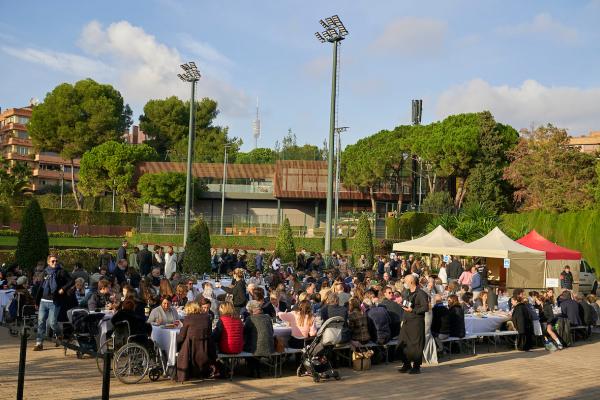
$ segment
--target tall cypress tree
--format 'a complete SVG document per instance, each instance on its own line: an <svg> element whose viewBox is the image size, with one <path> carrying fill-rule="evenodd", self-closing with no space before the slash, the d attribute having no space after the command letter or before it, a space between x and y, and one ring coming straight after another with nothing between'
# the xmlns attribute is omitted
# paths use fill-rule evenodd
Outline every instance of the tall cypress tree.
<svg viewBox="0 0 600 400"><path fill-rule="evenodd" d="M45 261L49 253L49 241L45 221L40 206L36 200L32 199L23 213L16 251L16 260L20 267L29 270L33 270L39 261Z"/></svg>
<svg viewBox="0 0 600 400"><path fill-rule="evenodd" d="M276 243L275 250L275 257L280 257L282 263L296 262L296 255L292 232L290 224L288 218L286 218L280 228Z"/></svg>
<svg viewBox="0 0 600 400"><path fill-rule="evenodd" d="M207 273L211 272L210 239L210 235L208 227L206 223L203 219L199 219L197 223L191 228L185 250L183 265L184 272L193 273Z"/></svg>
<svg viewBox="0 0 600 400"><path fill-rule="evenodd" d="M355 266L363 253L367 260L367 264L369 267L373 265L374 259L374 254L373 239L369 220L366 214L363 213L360 217L358 222L357 231L354 239L352 251L352 256Z"/></svg>

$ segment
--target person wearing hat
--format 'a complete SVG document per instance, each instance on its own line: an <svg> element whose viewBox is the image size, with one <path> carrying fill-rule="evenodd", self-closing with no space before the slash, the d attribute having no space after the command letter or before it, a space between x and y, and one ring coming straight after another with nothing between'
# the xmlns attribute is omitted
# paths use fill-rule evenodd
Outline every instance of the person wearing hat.
<svg viewBox="0 0 600 400"><path fill-rule="evenodd" d="M573 276L570 270L570 266L566 264L563 271L560 275L560 287L563 289L573 290Z"/></svg>

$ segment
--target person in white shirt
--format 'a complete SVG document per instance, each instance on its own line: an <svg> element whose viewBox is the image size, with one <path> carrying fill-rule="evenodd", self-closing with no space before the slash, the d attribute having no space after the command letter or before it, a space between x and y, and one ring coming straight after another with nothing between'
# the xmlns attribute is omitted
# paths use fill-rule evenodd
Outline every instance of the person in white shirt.
<svg viewBox="0 0 600 400"><path fill-rule="evenodd" d="M188 279L186 283L188 284L186 285L188 290L187 295L188 302L192 302L196 301L197 298L200 293L198 289L194 287L195 281L192 279Z"/></svg>
<svg viewBox="0 0 600 400"><path fill-rule="evenodd" d="M438 277L441 279L442 283L442 284L447 285L448 281L446 267L446 263L444 262L442 262L438 273Z"/></svg>
<svg viewBox="0 0 600 400"><path fill-rule="evenodd" d="M281 266L281 261L279 257L276 257L273 261L272 265L272 269L275 271L279 270Z"/></svg>
<svg viewBox="0 0 600 400"><path fill-rule="evenodd" d="M165 256L165 275L167 279L171 279L173 274L176 272L177 262L177 256L174 252L173 246L169 246L167 250L167 252Z"/></svg>

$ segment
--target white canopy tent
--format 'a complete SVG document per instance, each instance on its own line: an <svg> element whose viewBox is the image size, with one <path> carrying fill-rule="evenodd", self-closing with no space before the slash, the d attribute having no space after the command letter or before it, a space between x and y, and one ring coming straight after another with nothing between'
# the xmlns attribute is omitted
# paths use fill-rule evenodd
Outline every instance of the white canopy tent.
<svg viewBox="0 0 600 400"><path fill-rule="evenodd" d="M408 241L396 243L393 244L393 251L433 254L457 254L453 252L453 248L462 248L466 243L456 238L447 231L440 225L429 233L419 238Z"/></svg>
<svg viewBox="0 0 600 400"><path fill-rule="evenodd" d="M490 272L504 282L508 288L514 288L518 287L527 288L545 288L544 276L546 252L531 249L514 241L507 236L496 226L492 231L482 238L458 248L449 249L448 252L454 255L479 257L483 257L487 258L487 265ZM510 259L509 268L504 268L504 259Z"/></svg>

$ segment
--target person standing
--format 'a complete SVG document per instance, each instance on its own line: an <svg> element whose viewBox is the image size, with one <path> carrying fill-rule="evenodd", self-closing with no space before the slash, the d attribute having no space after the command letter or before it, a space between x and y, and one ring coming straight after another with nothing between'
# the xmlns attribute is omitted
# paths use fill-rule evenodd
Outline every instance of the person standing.
<svg viewBox="0 0 600 400"><path fill-rule="evenodd" d="M148 244L143 244L143 248L138 254L138 263L140 270L142 276L145 276L149 275L152 269L153 259L152 253L148 249Z"/></svg>
<svg viewBox="0 0 600 400"><path fill-rule="evenodd" d="M480 293L483 289L483 285L482 278L477 267L478 266L473 266L471 270L472 274L471 279L471 290L473 293L473 298L474 300L478 298Z"/></svg>
<svg viewBox="0 0 600 400"><path fill-rule="evenodd" d="M128 261L128 265L132 268L137 270L139 269L138 258L139 252L139 248L136 246L134 246L133 251L130 255L129 253Z"/></svg>
<svg viewBox="0 0 600 400"><path fill-rule="evenodd" d="M127 250L128 242L127 240L123 240L121 245L117 251L117 262L119 262L121 260L127 260Z"/></svg>
<svg viewBox="0 0 600 400"><path fill-rule="evenodd" d="M47 259L47 266L44 271L44 277L40 289L37 294L39 303L38 324L37 329L36 344L32 351L39 351L43 350L43 342L46 331L46 325L49 325L56 336L59 328L57 322L60 309L62 303L65 298L66 291L73 283L71 278L67 271L62 268L58 263L58 258L54 255L49 255Z"/></svg>
<svg viewBox="0 0 600 400"><path fill-rule="evenodd" d="M527 301L522 299L519 295L513 293L513 297L511 298L512 310L512 321L518 334L517 343L517 349L524 351L528 351L533 347L534 337L534 332L532 316L527 305Z"/></svg>
<svg viewBox="0 0 600 400"><path fill-rule="evenodd" d="M399 341L400 358L403 362L403 366L398 371L402 373L419 374L425 342L425 315L429 308L429 299L426 293L418 287L415 277L411 275L405 276L404 286L408 291L408 295L403 303L403 324L400 332Z"/></svg>
<svg viewBox="0 0 600 400"><path fill-rule="evenodd" d="M78 236L79 226L77 222L74 222L73 225L72 235L73 237L77 237Z"/></svg>
<svg viewBox="0 0 600 400"><path fill-rule="evenodd" d="M263 273L264 263L264 256L265 250L264 248L260 248L258 253L255 258L255 270L261 273L262 274Z"/></svg>
<svg viewBox="0 0 600 400"><path fill-rule="evenodd" d="M447 272L448 283L458 280L460 276L463 271L462 265L461 264L456 257L452 257L452 261L448 264L447 271Z"/></svg>
<svg viewBox="0 0 600 400"><path fill-rule="evenodd" d="M167 251L167 252L164 258L165 262L165 275L167 279L171 279L173 275L176 271L177 265L177 256L174 252L174 250L172 246L168 246Z"/></svg>
<svg viewBox="0 0 600 400"><path fill-rule="evenodd" d="M157 267L160 268L161 273L164 273L165 263L164 253L163 250L162 246L157 246L155 249L153 259L153 267Z"/></svg>
<svg viewBox="0 0 600 400"><path fill-rule="evenodd" d="M570 266L566 265L563 271L560 275L560 287L563 289L573 290L573 276L570 270Z"/></svg>

